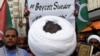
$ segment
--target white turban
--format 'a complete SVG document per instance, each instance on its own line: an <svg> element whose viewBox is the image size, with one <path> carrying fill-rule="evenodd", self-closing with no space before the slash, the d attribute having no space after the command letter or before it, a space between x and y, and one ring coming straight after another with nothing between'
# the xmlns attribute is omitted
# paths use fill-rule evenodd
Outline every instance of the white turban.
<svg viewBox="0 0 100 56"><path fill-rule="evenodd" d="M95 39L99 41L100 44L100 37L97 35L90 35L87 40L88 44L91 39Z"/></svg>
<svg viewBox="0 0 100 56"><path fill-rule="evenodd" d="M76 46L76 37L75 30L71 24L65 19L55 16L45 16L35 21L32 25L29 30L28 39L28 43L31 50L36 56L70 56L74 50ZM52 33L44 31L43 28L49 20L50 21L51 21L55 23L56 24L58 24L61 28L62 29L56 32L57 33Z"/></svg>

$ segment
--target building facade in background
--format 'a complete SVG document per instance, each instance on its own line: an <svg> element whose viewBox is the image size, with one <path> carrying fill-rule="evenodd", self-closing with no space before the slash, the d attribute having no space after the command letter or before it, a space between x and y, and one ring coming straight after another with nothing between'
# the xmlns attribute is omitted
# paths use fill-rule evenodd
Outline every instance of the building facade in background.
<svg viewBox="0 0 100 56"><path fill-rule="evenodd" d="M24 7L25 1L26 0L8 0L8 2L10 9L12 19L13 27L17 29L19 33L19 36L26 36L26 32L25 27L26 19L24 17L24 11L25 5ZM93 12L89 12L89 18L91 21L91 18L93 18L97 16L100 16L100 0L87 0L88 2L88 11L92 11ZM21 24L22 24L22 26L18 25ZM78 1L80 0L76 0ZM94 9L95 11L93 11ZM98 10L96 10L96 9L97 9Z"/></svg>
<svg viewBox="0 0 100 56"><path fill-rule="evenodd" d="M25 5L24 7L25 0L8 0L8 2L11 14L13 27L17 29L19 33L19 36L26 36L25 27L26 19L25 21L24 14L24 9ZM23 24L21 26L18 24Z"/></svg>

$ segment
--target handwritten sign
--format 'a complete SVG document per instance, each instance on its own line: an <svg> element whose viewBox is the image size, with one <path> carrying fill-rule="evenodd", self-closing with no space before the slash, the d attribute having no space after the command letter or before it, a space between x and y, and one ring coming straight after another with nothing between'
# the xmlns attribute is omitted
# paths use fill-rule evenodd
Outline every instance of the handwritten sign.
<svg viewBox="0 0 100 56"><path fill-rule="evenodd" d="M62 17L69 21L69 23L70 21L72 25L75 26L75 18L73 14L75 9L75 3L74 5L75 1L76 0L28 0L28 7L30 12L29 19L29 23L31 27L32 22L33 22L43 16L50 15L52 15Z"/></svg>

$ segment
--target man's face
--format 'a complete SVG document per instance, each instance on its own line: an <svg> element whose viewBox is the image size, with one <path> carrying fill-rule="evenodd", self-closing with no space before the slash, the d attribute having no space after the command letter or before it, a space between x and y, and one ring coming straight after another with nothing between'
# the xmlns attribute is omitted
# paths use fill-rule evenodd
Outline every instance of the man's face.
<svg viewBox="0 0 100 56"><path fill-rule="evenodd" d="M89 43L93 45L95 47L99 47L100 44L98 40L94 39L91 39Z"/></svg>
<svg viewBox="0 0 100 56"><path fill-rule="evenodd" d="M5 45L10 47L16 45L17 43L17 38L18 38L16 34L16 31L12 30L7 30L9 31L6 31L5 35L3 39L3 40L5 44Z"/></svg>
<svg viewBox="0 0 100 56"><path fill-rule="evenodd" d="M27 47L27 43L26 45L25 40L19 40L18 43L18 47L25 49Z"/></svg>

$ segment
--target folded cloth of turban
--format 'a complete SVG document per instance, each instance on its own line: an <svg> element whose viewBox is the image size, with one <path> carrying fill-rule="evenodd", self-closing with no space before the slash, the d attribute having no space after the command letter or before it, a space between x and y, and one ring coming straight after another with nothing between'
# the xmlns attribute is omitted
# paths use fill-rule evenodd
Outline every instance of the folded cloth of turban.
<svg viewBox="0 0 100 56"><path fill-rule="evenodd" d="M29 30L28 39L28 43L31 50L36 56L70 56L74 50L76 45L76 38L75 29L73 27L66 19L55 16L45 16L43 17L42 17L34 22L33 23ZM59 28L57 31L53 31L52 32L52 27L56 26L55 25ZM48 30L44 30L44 29L47 24L47 29L48 28L50 27L48 25L53 26ZM48 24L46 23L50 22L53 24ZM53 29L54 30L54 27Z"/></svg>
<svg viewBox="0 0 100 56"><path fill-rule="evenodd" d="M100 37L97 35L90 35L87 40L88 44L91 39L95 39L99 41L100 44Z"/></svg>

